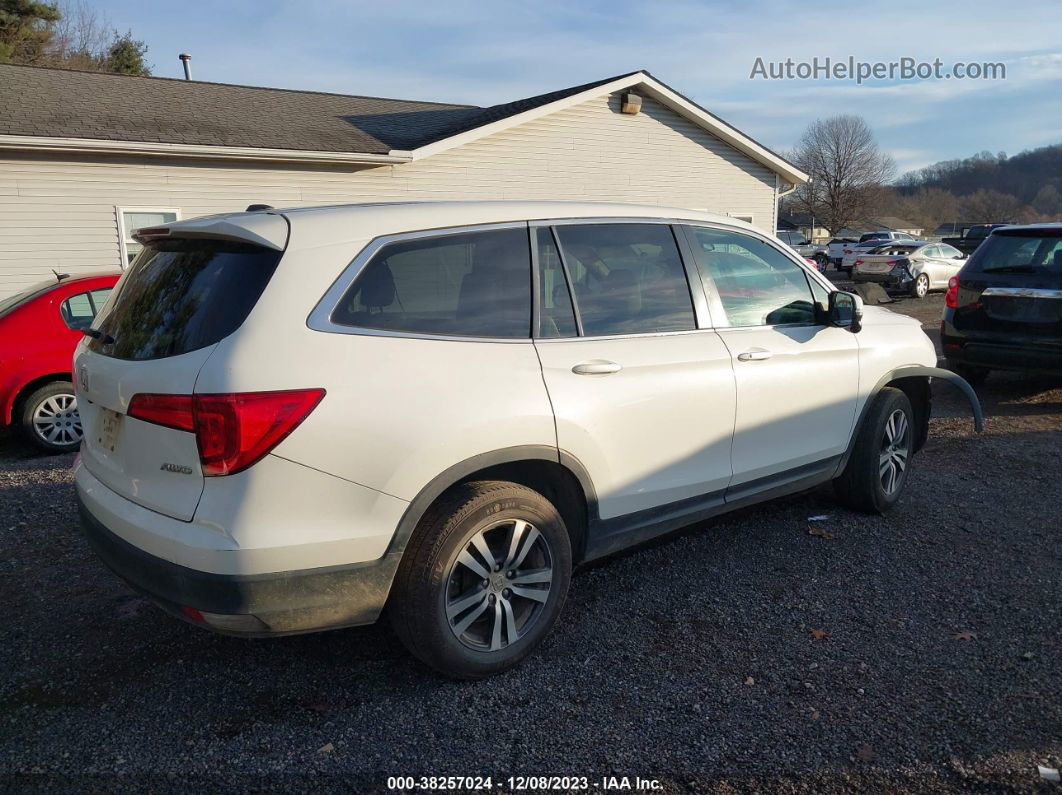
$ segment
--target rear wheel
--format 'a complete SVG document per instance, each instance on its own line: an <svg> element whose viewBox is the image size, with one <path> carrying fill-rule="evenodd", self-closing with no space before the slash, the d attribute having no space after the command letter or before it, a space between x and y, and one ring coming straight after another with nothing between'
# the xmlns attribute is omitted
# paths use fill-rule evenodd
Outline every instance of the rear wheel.
<svg viewBox="0 0 1062 795"><path fill-rule="evenodd" d="M414 533L401 564L390 599L389 614L398 637L415 656L450 677L475 679L499 673L518 664L544 639L559 617L570 581L572 561L570 540L564 522L552 504L536 491L503 481L480 481L459 485L429 510Z"/></svg>
<svg viewBox="0 0 1062 795"><path fill-rule="evenodd" d="M928 276L923 273L917 276L911 288L911 294L918 299L923 299L928 295L930 284Z"/></svg>
<svg viewBox="0 0 1062 795"><path fill-rule="evenodd" d="M39 388L26 397L21 404L20 428L25 439L38 448L50 453L62 453L75 451L79 448L83 435L76 397L71 383L66 381L54 381Z"/></svg>
<svg viewBox="0 0 1062 795"><path fill-rule="evenodd" d="M875 396L859 432L854 448L844 471L834 482L835 493L842 503L856 510L873 513L884 513L897 502L908 477L910 460L914 450L913 410L907 395L899 389L886 387Z"/></svg>
<svg viewBox="0 0 1062 795"><path fill-rule="evenodd" d="M827 267L829 260L827 256L823 253L819 253L814 256L814 260L821 269L825 269Z"/></svg>

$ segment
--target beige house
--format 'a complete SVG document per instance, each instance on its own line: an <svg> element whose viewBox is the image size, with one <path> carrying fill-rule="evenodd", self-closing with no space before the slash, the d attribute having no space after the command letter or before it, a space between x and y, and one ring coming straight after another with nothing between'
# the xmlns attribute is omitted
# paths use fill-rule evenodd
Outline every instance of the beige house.
<svg viewBox="0 0 1062 795"><path fill-rule="evenodd" d="M135 256L132 229L170 220L244 209L253 202L279 206L420 199L548 198L654 203L709 210L742 218L772 234L776 226L778 197L807 178L798 168L643 71L487 108L264 88L0 65L0 299L58 272L72 273L117 268Z"/></svg>

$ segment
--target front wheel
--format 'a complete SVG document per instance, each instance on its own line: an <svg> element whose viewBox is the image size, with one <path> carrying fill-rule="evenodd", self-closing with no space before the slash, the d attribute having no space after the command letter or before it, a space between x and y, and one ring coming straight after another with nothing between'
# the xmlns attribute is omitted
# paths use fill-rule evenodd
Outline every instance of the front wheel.
<svg viewBox="0 0 1062 795"><path fill-rule="evenodd" d="M829 260L827 256L820 253L815 255L813 259L819 267L820 270L823 270L827 267Z"/></svg>
<svg viewBox="0 0 1062 795"><path fill-rule="evenodd" d="M49 453L63 453L76 451L79 447L83 436L77 401L72 384L66 381L54 381L39 388L26 397L21 404L20 428L25 439L38 448Z"/></svg>
<svg viewBox="0 0 1062 795"><path fill-rule="evenodd" d="M911 291L912 295L919 299L924 299L928 294L930 286L929 277L923 273L917 276L912 286Z"/></svg>
<svg viewBox="0 0 1062 795"><path fill-rule="evenodd" d="M503 481L478 481L459 485L430 508L415 531L400 566L389 602L389 616L397 635L415 656L446 675L462 679L478 679L510 669L532 652L554 626L563 606L571 576L572 556L569 534L559 513L541 494L523 486Z"/></svg>
<svg viewBox="0 0 1062 795"><path fill-rule="evenodd" d="M875 396L859 431L853 451L843 472L834 482L834 490L839 500L850 508L869 513L884 513L897 502L908 478L914 447L913 409L907 395L899 389L886 386Z"/></svg>

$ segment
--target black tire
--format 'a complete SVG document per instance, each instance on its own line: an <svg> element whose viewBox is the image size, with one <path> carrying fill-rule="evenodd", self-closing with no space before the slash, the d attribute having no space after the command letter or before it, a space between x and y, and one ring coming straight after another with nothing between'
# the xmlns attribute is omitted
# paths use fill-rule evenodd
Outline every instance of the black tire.
<svg viewBox="0 0 1062 795"><path fill-rule="evenodd" d="M417 527L404 554L389 598L388 613L396 634L413 655L445 675L460 679L477 679L500 673L518 664L535 649L553 627L563 607L571 577L572 557L570 537L558 510L540 494L524 486L502 481L480 481L460 484L433 504ZM513 558L512 539L517 533L517 521L529 524L517 547L529 538L530 556L526 550L514 567L537 556L525 571L543 572L551 568L550 582L504 589L508 572L498 566ZM486 540L496 569L484 580L459 559L469 555L482 567L486 559L475 545L474 539ZM505 646L495 649L475 645L474 633L483 631L483 646L494 645L502 636ZM482 607L480 615L459 637L457 628ZM478 600L481 593L484 601L469 602L469 609L451 613L463 600ZM546 594L532 599L515 594L513 590ZM513 641L509 620L517 636ZM515 580L527 577L518 571Z"/></svg>
<svg viewBox="0 0 1062 795"><path fill-rule="evenodd" d="M928 296L930 284L928 276L923 273L918 275L912 283L910 289L910 295L917 299L924 299Z"/></svg>
<svg viewBox="0 0 1062 795"><path fill-rule="evenodd" d="M53 381L37 389L19 402L19 428L24 439L39 449L52 454L74 452L80 447L82 433L72 383L68 381ZM52 416L56 419L44 426L40 421ZM52 407L66 406L56 413Z"/></svg>
<svg viewBox="0 0 1062 795"><path fill-rule="evenodd" d="M893 507L900 497L909 474L915 436L913 409L907 395L899 389L886 386L875 396L858 433L854 448L843 472L833 483L836 496L841 503L857 511L881 514ZM886 453L886 427L896 412L903 412L905 418L906 444L905 463L888 490L883 482L887 475L883 470L882 458Z"/></svg>
<svg viewBox="0 0 1062 795"><path fill-rule="evenodd" d="M821 253L814 255L814 260L820 268L820 270L824 270L828 266L829 260L827 256Z"/></svg>
<svg viewBox="0 0 1062 795"><path fill-rule="evenodd" d="M953 362L949 360L947 363L948 368L959 375L971 385L976 386L983 384L988 377L991 371L987 368L972 366Z"/></svg>

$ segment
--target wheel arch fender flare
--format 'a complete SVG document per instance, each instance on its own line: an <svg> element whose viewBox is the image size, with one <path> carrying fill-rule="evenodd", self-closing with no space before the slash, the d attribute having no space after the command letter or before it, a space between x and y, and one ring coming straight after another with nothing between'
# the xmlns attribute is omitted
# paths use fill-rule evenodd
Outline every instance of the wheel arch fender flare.
<svg viewBox="0 0 1062 795"><path fill-rule="evenodd" d="M940 379L950 384L962 392L969 402L974 421L975 432L983 432L983 414L980 402L973 387L964 379L954 372L942 368L913 364L894 368L881 376L864 402L854 426L848 446L839 463L836 471L839 475L844 469L853 451L855 443L874 399L884 388L901 379L912 378Z"/></svg>
<svg viewBox="0 0 1062 795"><path fill-rule="evenodd" d="M588 521L597 518L597 496L588 472L579 460L570 454L547 445L520 445L478 454L453 465L437 475L425 485L409 504L399 522L385 555L402 556L410 538L426 512L436 499L453 486L465 480L474 473L493 467L530 461L542 461L556 464L568 470L577 480L586 498Z"/></svg>

